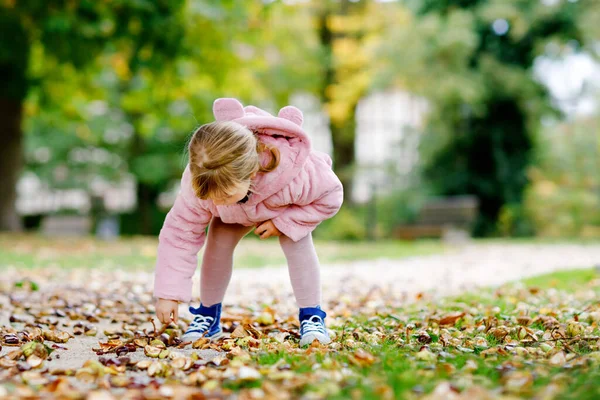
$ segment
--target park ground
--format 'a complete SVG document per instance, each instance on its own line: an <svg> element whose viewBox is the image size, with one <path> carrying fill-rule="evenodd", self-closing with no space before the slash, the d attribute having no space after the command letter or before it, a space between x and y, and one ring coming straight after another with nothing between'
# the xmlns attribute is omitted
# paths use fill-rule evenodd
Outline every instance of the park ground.
<svg viewBox="0 0 600 400"><path fill-rule="evenodd" d="M0 398L184 398L310 398L509 399L600 398L600 242L481 241L453 245L436 242L318 243L323 279L323 301L334 342L328 346L298 347L296 311L284 261L276 241L244 240L236 256L234 276L225 301L224 327L230 338L217 342L179 343L178 336L191 317L182 304L179 326L153 327L152 273L156 239L131 239L105 243L89 239L52 239L29 236L0 236L0 345Z"/></svg>

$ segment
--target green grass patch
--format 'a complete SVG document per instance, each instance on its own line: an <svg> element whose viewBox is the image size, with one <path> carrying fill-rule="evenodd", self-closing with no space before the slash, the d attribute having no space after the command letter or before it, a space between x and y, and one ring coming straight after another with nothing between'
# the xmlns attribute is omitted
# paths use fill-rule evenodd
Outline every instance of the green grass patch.
<svg viewBox="0 0 600 400"><path fill-rule="evenodd" d="M153 270L156 260L157 238L138 237L132 238L122 238L116 241L105 242L91 238L47 238L35 235L22 235L16 236L0 235L0 268L10 266L18 268L40 268L57 267L69 269L78 268L128 269L133 270ZM321 263L327 264L363 260L373 260L382 258L393 259L442 253L448 249L440 242L427 240L413 242L391 241L365 242L339 242L318 240L315 244ZM250 236L241 241L234 255L234 268L254 268L286 265L286 260L276 238L265 241ZM200 252L199 261L203 257Z"/></svg>
<svg viewBox="0 0 600 400"><path fill-rule="evenodd" d="M600 275L593 269L573 269L575 270L559 271L548 274L533 277L525 279L522 281L526 286L544 289L553 288L558 290L571 291L575 291L583 289L595 280L599 279Z"/></svg>
<svg viewBox="0 0 600 400"><path fill-rule="evenodd" d="M589 399L600 398L600 341L585 339L599 337L600 293L599 274L589 268L543 275L494 289L485 289L455 297L406 305L402 308L379 309L376 317L359 313L343 320L343 325L333 327L340 350L319 355L300 355L281 352L259 354L256 358L259 365L266 367L286 363L295 371L306 373L317 370L343 368L352 372L341 384L316 379L306 386L302 393L308 397L339 399L417 398L431 392L443 382L451 382L454 391L465 392L476 389L518 398L544 398ZM459 310L467 313L452 326L439 327L436 323L441 316L455 314ZM525 316L532 318L528 328L537 338L537 343L522 342L523 325L519 322ZM565 340L547 340L543 338L552 332ZM375 358L368 362L360 359L362 350ZM543 324L553 317L557 322L550 328ZM577 333L570 329L574 325L582 330ZM505 328L506 336L497 333ZM422 332L429 334L428 341Z"/></svg>

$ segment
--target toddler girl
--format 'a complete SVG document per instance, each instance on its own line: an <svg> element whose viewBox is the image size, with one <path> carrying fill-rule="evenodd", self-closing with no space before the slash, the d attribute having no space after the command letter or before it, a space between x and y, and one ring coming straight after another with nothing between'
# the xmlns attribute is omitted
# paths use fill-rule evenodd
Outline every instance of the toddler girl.
<svg viewBox="0 0 600 400"><path fill-rule="evenodd" d="M239 241L254 227L261 240L277 235L287 260L292 287L299 307L301 346L308 344L316 339L324 344L331 342L324 323L326 313L320 308L321 296L319 264L313 243L311 233L320 222L336 214L343 201L343 187L331 168L331 160L326 154L312 150L309 138L302 128L303 115L296 107L288 106L281 109L276 117L254 106L243 107L235 98L216 99L213 109L216 122L201 126L193 135L189 144L189 163L182 176L181 189L160 233L155 279L156 314L162 323L178 320L178 302L190 302L192 278L197 266L197 254L206 240L201 270L200 307L188 309L195 317L182 339L193 340L203 336L216 340L223 335L220 324L221 304L231 277L233 252Z"/></svg>

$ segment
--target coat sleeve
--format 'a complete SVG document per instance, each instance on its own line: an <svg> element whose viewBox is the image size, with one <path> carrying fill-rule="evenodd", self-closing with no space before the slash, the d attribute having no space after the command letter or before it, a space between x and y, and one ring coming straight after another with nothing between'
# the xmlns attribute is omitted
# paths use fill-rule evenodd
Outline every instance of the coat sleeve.
<svg viewBox="0 0 600 400"><path fill-rule="evenodd" d="M180 190L173 206L167 215L159 236L159 241L155 273L154 294L156 298L168 299L186 302L191 301L192 283L192 278L198 265L197 256L206 239L205 231L213 215L207 210L201 207L200 203L193 192L189 170L187 167L182 178Z"/></svg>
<svg viewBox="0 0 600 400"><path fill-rule="evenodd" d="M323 154L312 158L311 162L307 163L306 167L290 184L286 189L290 193L285 193L282 197L291 199L290 204L276 217L271 220L277 228L285 235L295 241L300 240L313 231L321 222L334 216L340 208L343 202L343 188L340 181L331 168L331 160L327 155Z"/></svg>

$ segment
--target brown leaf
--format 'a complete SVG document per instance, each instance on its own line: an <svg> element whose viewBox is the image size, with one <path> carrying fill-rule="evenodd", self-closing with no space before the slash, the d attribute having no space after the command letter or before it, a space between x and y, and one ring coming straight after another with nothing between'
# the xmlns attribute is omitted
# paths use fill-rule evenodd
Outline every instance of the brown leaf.
<svg viewBox="0 0 600 400"><path fill-rule="evenodd" d="M417 338L418 342L424 344L428 344L432 342L432 340L429 334L425 331L421 331L417 332Z"/></svg>
<svg viewBox="0 0 600 400"><path fill-rule="evenodd" d="M97 376L96 372L91 368L82 368L76 371L75 377L79 380L81 380L87 382L94 382Z"/></svg>
<svg viewBox="0 0 600 400"><path fill-rule="evenodd" d="M210 343L210 339L203 337L202 337L193 342L192 347L192 348L196 349L203 348L206 344Z"/></svg>
<svg viewBox="0 0 600 400"><path fill-rule="evenodd" d="M244 324L244 328L253 338L258 339L262 337L262 333L260 331L250 324Z"/></svg>
<svg viewBox="0 0 600 400"><path fill-rule="evenodd" d="M503 378L504 386L507 392L517 394L522 393L528 390L532 386L534 381L533 376L530 372L516 371L511 371Z"/></svg>
<svg viewBox="0 0 600 400"><path fill-rule="evenodd" d="M44 387L44 391L52 393L60 394L64 394L65 396L70 393L73 393L74 389L66 377L59 377L54 380Z"/></svg>
<svg viewBox="0 0 600 400"><path fill-rule="evenodd" d="M242 338L248 336L249 336L249 334L244 328L242 325L238 325L235 329L231 334L231 338Z"/></svg>
<svg viewBox="0 0 600 400"><path fill-rule="evenodd" d="M13 360L9 358L5 357L1 357L3 358L0 358L0 368L11 368L17 365L17 360Z"/></svg>
<svg viewBox="0 0 600 400"><path fill-rule="evenodd" d="M522 326L529 326L532 322L532 318L527 316L518 316L517 319L518 324Z"/></svg>
<svg viewBox="0 0 600 400"><path fill-rule="evenodd" d="M44 337L45 339L56 343L65 343L68 341L70 337L69 333L62 331L49 330L45 330L43 331Z"/></svg>
<svg viewBox="0 0 600 400"><path fill-rule="evenodd" d="M504 326L499 326L494 328L490 329L488 333L492 334L495 338L501 341L505 339L508 336L510 332L508 328Z"/></svg>
<svg viewBox="0 0 600 400"><path fill-rule="evenodd" d="M448 315L440 319L439 324L441 326L453 326L459 319L463 317L466 313L462 312L462 313Z"/></svg>
<svg viewBox="0 0 600 400"><path fill-rule="evenodd" d="M375 357L370 353L367 351L363 349L357 349L354 353L354 357L355 357L360 360L363 360L371 364L375 361Z"/></svg>
<svg viewBox="0 0 600 400"><path fill-rule="evenodd" d="M20 345L21 341L20 340L16 335L12 334L6 334L8 335L4 335L3 340L4 344L9 346L13 346Z"/></svg>
<svg viewBox="0 0 600 400"><path fill-rule="evenodd" d="M147 338L138 338L134 339L134 344L137 346L142 348L149 344L149 342Z"/></svg>

